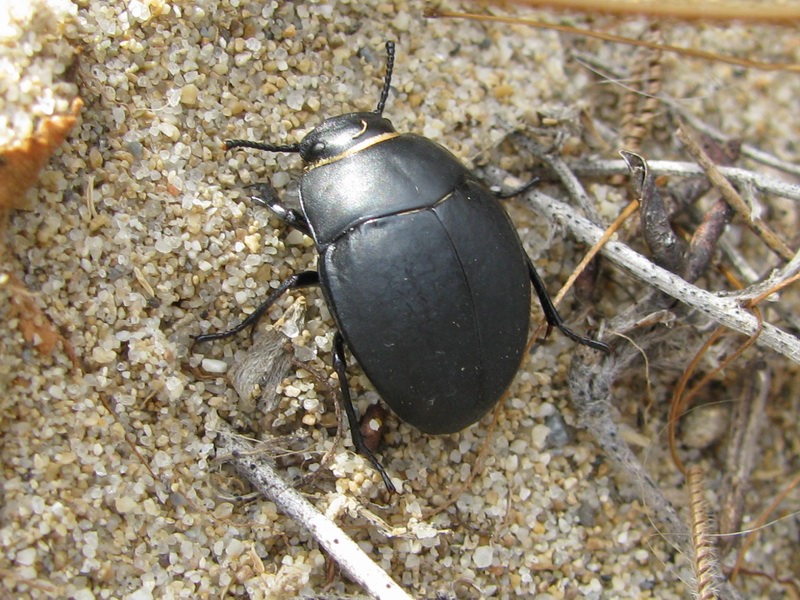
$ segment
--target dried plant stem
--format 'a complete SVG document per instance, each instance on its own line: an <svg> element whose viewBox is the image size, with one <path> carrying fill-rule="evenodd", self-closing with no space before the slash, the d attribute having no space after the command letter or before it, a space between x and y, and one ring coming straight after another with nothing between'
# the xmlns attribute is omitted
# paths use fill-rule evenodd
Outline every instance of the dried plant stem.
<svg viewBox="0 0 800 600"><path fill-rule="evenodd" d="M596 352L580 347L575 352L570 367L568 379L572 399L578 412L579 426L589 431L606 454L630 480L638 483L637 487L642 503L650 509L651 518L664 537L669 540L683 553L693 556L692 534L690 530L623 438L612 414L612 387L616 369L615 361L599 359ZM714 582L721 590L720 595L728 600L738 600L741 596L733 586L720 577ZM714 577L720 576L715 570Z"/></svg>
<svg viewBox="0 0 800 600"><path fill-rule="evenodd" d="M783 160L771 154L751 145L745 143L740 146L740 152L741 156L749 158L764 165L769 166L789 174L800 176L800 165ZM682 105L680 101L662 97L662 102L670 107L670 110L678 114L695 129L719 141L728 141L730 137L693 114Z"/></svg>
<svg viewBox="0 0 800 600"><path fill-rule="evenodd" d="M263 494L272 500L284 513L307 529L350 578L358 583L374 598L393 600L411 600L409 596L339 527L314 507L285 481L272 467L267 459L254 452L255 446L229 431L222 430L217 440L219 455L227 455L236 471L250 482Z"/></svg>
<svg viewBox="0 0 800 600"><path fill-rule="evenodd" d="M663 104L669 107L670 111L678 115L696 130L709 136L718 142L727 142L731 140L731 136L712 126L693 114L683 105L681 100L674 100L662 94L659 99ZM762 164L792 175L800 176L800 165L780 158L751 145L744 143L739 148L740 155ZM599 76L605 78L616 85L620 85L620 81L628 77L627 75L613 69L599 61L594 55L573 51L572 56L576 61ZM595 161L602 163L608 163L613 161Z"/></svg>
<svg viewBox="0 0 800 600"><path fill-rule="evenodd" d="M686 470L677 452L676 436L677 432L677 423L681 415L686 411L700 391L705 388L716 375L732 364L757 340L758 334L753 335L737 347L735 351L727 355L717 367L705 375L687 391L686 388L691 377L695 371L701 360L708 350L726 331L722 328L717 328L706 341L687 367L678 383L675 387L670 408L670 415L668 427L670 450L674 463L685 476ZM761 320L760 311L756 310L756 316Z"/></svg>
<svg viewBox="0 0 800 600"><path fill-rule="evenodd" d="M661 50L649 48L640 52L634 63L634 67L628 79L629 87L623 97L621 126L624 149L629 152L640 152L643 141L651 135L652 125L660 105L659 99L663 75ZM658 43L662 42L660 24L654 21L643 35L646 40ZM618 175L614 185L621 185L623 176Z"/></svg>
<svg viewBox="0 0 800 600"><path fill-rule="evenodd" d="M759 328L758 319L750 312L742 308L738 299L718 296L688 283L679 277L656 265L624 244L617 242L608 242L601 253L636 277L693 308L698 310L717 322L749 336L753 335ZM532 191L525 198L540 212L565 225L580 240L591 245L597 243L604 231L576 213L574 208L539 191ZM800 364L800 340L769 323L764 321L758 343L773 350Z"/></svg>
<svg viewBox="0 0 800 600"><path fill-rule="evenodd" d="M761 192L800 201L800 185L790 183L742 168L717 166L717 170L726 178L735 183L751 185L755 189ZM605 176L617 174L628 174L628 168L624 160L614 159L596 160L582 162L570 162L569 166L573 173L579 176ZM686 162L659 160L648 160L647 164L651 172L655 175L661 175L687 177L692 176L704 176L705 172L698 164Z"/></svg>
<svg viewBox="0 0 800 600"><path fill-rule="evenodd" d="M566 161L550 149L543 146L524 134L519 132L512 134L514 141L548 165L553 172L560 180L570 197L590 221L596 224L602 224L602 220L597 210L593 199L589 195L574 171Z"/></svg>
<svg viewBox="0 0 800 600"><path fill-rule="evenodd" d="M704 488L704 479L702 469L696 465L687 468L687 480L690 496L691 527L694 550L694 565L696 581L695 597L699 600L714 600L718 598L718 582L723 580L719 570L719 563L716 557L712 543L708 525L709 518L706 501L703 496Z"/></svg>
<svg viewBox="0 0 800 600"><path fill-rule="evenodd" d="M794 24L800 16L797 9L790 5L777 4L773 5L764 5L752 2L722 3L700 3L689 0L673 0L667 3L658 3L652 2L644 3L633 0L614 0L610 2L600 3L595 0L518 0L520 4L536 7L543 7L558 11L585 12L593 15L600 14L607 14L619 16L644 16L655 18L689 20L698 20L703 22L737 20L756 23Z"/></svg>
<svg viewBox="0 0 800 600"><path fill-rule="evenodd" d="M723 481L723 492L721 496L720 523L721 534L736 532L741 528L745 507L746 494L751 488L751 478L759 455L759 444L762 438L766 417L771 378L771 370L768 366L759 368L754 364L748 370L754 375L745 382L741 401L736 404L730 430ZM726 556L725 548L731 548L733 538L723 538L721 545L723 552L722 557Z"/></svg>
<svg viewBox="0 0 800 600"><path fill-rule="evenodd" d="M727 179L722 175L717 167L702 148L691 132L682 125L676 132L678 139L682 142L689 153L705 171L706 175L712 183L720 192L726 201L751 227L771 250L786 260L791 260L794 254L784 242L759 218L753 215L746 203Z"/></svg>
<svg viewBox="0 0 800 600"><path fill-rule="evenodd" d="M515 25L521 25L579 35L584 37L598 39L609 42L641 47L650 48L703 60L726 63L754 69L770 71L785 71L800 72L800 64L792 63L774 63L738 58L692 48L681 47L668 44L661 44L639 39L635 39L590 29L577 28L572 26L512 17L466 13L432 9L428 9L425 13L426 18L457 18Z"/></svg>
<svg viewBox="0 0 800 600"><path fill-rule="evenodd" d="M603 235L590 249L586 254L552 301L557 307L572 287L577 279L599 252L606 243L619 229L628 218L638 210L639 206L639 200L632 200L625 208L610 226L605 231Z"/></svg>

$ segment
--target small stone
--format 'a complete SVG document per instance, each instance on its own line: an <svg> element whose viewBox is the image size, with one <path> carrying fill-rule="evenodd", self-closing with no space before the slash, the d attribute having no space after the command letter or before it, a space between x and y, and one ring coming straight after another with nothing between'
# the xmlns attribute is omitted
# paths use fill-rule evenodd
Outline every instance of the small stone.
<svg viewBox="0 0 800 600"><path fill-rule="evenodd" d="M301 245L304 240L304 234L298 230L292 230L286 237L284 242L288 245Z"/></svg>
<svg viewBox="0 0 800 600"><path fill-rule="evenodd" d="M494 553L492 546L478 546L473 553L473 561L477 568L488 568L492 563Z"/></svg>
<svg viewBox="0 0 800 600"><path fill-rule="evenodd" d="M175 142L177 142L180 136L180 130L176 126L171 123L162 123L159 125L159 129L166 137Z"/></svg>
<svg viewBox="0 0 800 600"><path fill-rule="evenodd" d="M546 447L548 435L550 434L550 428L542 424L534 426L531 433L531 441L533 446L538 450L542 450Z"/></svg>
<svg viewBox="0 0 800 600"><path fill-rule="evenodd" d="M237 558L246 550L246 546L238 539L232 539L229 543L226 549L225 553L228 558Z"/></svg>
<svg viewBox="0 0 800 600"><path fill-rule="evenodd" d="M92 168L97 169L101 167L103 163L103 158L101 152L96 148L92 148L89 152L89 163Z"/></svg>
<svg viewBox="0 0 800 600"><path fill-rule="evenodd" d="M194 106L197 104L198 92L198 87L194 84L190 83L185 85L181 88L180 97L180 102L187 106Z"/></svg>
<svg viewBox="0 0 800 600"><path fill-rule="evenodd" d="M545 418L545 425L549 428L550 432L546 441L550 447L560 448L571 442L573 437L571 432L560 413L557 412Z"/></svg>
<svg viewBox="0 0 800 600"><path fill-rule="evenodd" d="M231 516L233 512L234 505L229 502L222 502L216 506L213 512L215 518L221 519L225 519Z"/></svg>
<svg viewBox="0 0 800 600"><path fill-rule="evenodd" d="M94 361L100 364L108 364L115 361L117 356L116 352L112 350L108 350L98 346L97 346L92 349L92 357Z"/></svg>
<svg viewBox="0 0 800 600"><path fill-rule="evenodd" d="M35 548L28 547L17 553L16 558L16 562L21 565L25 566L29 566L34 564L37 556L37 552Z"/></svg>
<svg viewBox="0 0 800 600"><path fill-rule="evenodd" d="M201 363L201 368L208 373L219 374L227 372L229 366L226 362L221 360L208 358L204 358Z"/></svg>
<svg viewBox="0 0 800 600"><path fill-rule="evenodd" d="M120 496L115 499L115 508L119 513L124 514L132 512L137 508L138 504L133 498L126 496Z"/></svg>
<svg viewBox="0 0 800 600"><path fill-rule="evenodd" d="M682 438L683 443L689 447L700 450L707 448L719 441L728 432L730 408L725 404L712 404L703 406L689 412L684 416L681 424Z"/></svg>
<svg viewBox="0 0 800 600"><path fill-rule="evenodd" d="M170 401L174 402L180 399L185 387L185 380L178 377L168 377L166 380L165 385Z"/></svg>
<svg viewBox="0 0 800 600"><path fill-rule="evenodd" d="M257 233L255 234L245 236L243 241L245 245L251 252L255 254L260 251L261 235Z"/></svg>

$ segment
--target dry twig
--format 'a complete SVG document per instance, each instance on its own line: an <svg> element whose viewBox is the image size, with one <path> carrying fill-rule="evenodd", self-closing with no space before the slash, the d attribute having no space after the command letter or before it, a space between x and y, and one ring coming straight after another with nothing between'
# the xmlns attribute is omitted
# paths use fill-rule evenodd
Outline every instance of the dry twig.
<svg viewBox="0 0 800 600"><path fill-rule="evenodd" d="M611 387L616 370L613 361L605 359L599 361L595 353L579 346L574 354L569 373L569 385L571 396L578 412L579 425L589 431L603 450L638 487L643 503L650 508L654 521L658 523L663 534L671 539L685 553L691 553L689 529L636 456L625 442L612 415Z"/></svg>
<svg viewBox="0 0 800 600"><path fill-rule="evenodd" d="M700 311L713 320L748 336L753 335L760 327L755 316L741 307L737 297L722 297L692 285L672 273L654 264L646 258L620 242L609 242L603 249L602 254L637 278L695 309ZM577 239L592 245L603 235L603 230L576 213L572 207L539 191L527 194L527 199L534 208L567 227ZM800 340L765 321L757 343L773 350L800 364Z"/></svg>
<svg viewBox="0 0 800 600"><path fill-rule="evenodd" d="M329 555L333 557L350 578L358 583L373 597L381 599L411 600L409 596L338 526L321 513L279 476L269 463L268 459L253 451L255 446L229 431L220 431L217 442L220 455L225 455L239 475L247 479L264 495L274 502L286 514L309 531Z"/></svg>
<svg viewBox="0 0 800 600"><path fill-rule="evenodd" d="M737 167L718 167L719 173L732 182L742 185L751 185L755 190L789 199L800 201L800 185L789 183L760 173ZM601 160L569 161L569 168L577 176L605 176L629 172L624 160L615 159ZM679 177L704 176L705 172L698 164L686 162L661 160L648 160L647 164L651 172L656 176L674 176Z"/></svg>
<svg viewBox="0 0 800 600"><path fill-rule="evenodd" d="M727 448L725 474L723 480L723 490L721 496L720 531L723 535L737 531L741 528L744 512L745 494L749 491L751 483L751 475L755 466L758 454L758 445L766 418L766 409L771 379L771 374L768 368L754 368L746 369L755 376L745 383L741 400L736 406ZM730 538L723 538L722 549L731 547Z"/></svg>
<svg viewBox="0 0 800 600"><path fill-rule="evenodd" d="M720 172L718 168L707 155L693 135L682 125L677 132L677 136L683 143L687 150L704 170L708 178L717 188L731 207L745 220L771 250L786 260L790 260L794 254L782 240L758 217L754 216L745 202L731 184Z"/></svg>
<svg viewBox="0 0 800 600"><path fill-rule="evenodd" d="M722 62L748 68L770 71L789 71L796 72L800 71L800 64L794 63L775 63L746 59L742 59L702 50L652 42L647 40L635 39L590 29L577 28L572 26L504 16L464 13L433 9L428 9L424 15L429 18L461 18L496 23L527 25L531 27L578 35L588 38L594 38L609 42L653 49L677 54L703 60Z"/></svg>

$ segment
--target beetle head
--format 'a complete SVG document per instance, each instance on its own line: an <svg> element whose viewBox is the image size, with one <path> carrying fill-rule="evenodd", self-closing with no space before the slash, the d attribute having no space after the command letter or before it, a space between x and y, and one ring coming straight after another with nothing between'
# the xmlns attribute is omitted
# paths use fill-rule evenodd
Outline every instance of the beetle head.
<svg viewBox="0 0 800 600"><path fill-rule="evenodd" d="M374 112L350 113L327 119L305 136L300 143L282 145L244 140L225 140L225 148L229 150L235 148L249 148L273 152L284 152L299 153L307 165L317 165L321 162L331 162L372 144L397 135L391 123L382 116L389 94L394 63L395 47L394 42L388 41L386 45L387 55L387 70L377 107Z"/></svg>
<svg viewBox="0 0 800 600"><path fill-rule="evenodd" d="M381 116L388 98L393 70L395 51L395 43L390 41L386 43L387 59L387 70L376 110L371 113L351 113L327 119L308 134L299 144L299 151L306 164L310 165L325 161L332 161L345 156L350 152L380 141L388 135L396 134L391 122Z"/></svg>
<svg viewBox="0 0 800 600"><path fill-rule="evenodd" d="M350 113L327 119L305 136L299 145L299 152L305 163L309 165L342 157L349 151L367 144L376 137L395 133L395 129L389 120L375 113L360 112L362 113Z"/></svg>

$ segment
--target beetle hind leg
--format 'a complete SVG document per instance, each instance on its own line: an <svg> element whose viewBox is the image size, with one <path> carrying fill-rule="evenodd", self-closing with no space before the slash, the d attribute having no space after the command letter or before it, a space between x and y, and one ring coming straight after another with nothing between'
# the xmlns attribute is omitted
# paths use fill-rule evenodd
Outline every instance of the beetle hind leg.
<svg viewBox="0 0 800 600"><path fill-rule="evenodd" d="M558 312L551 299L544 284L534 266L530 258L526 256L531 281L536 292L543 309L549 328L556 327L566 336L576 342L607 354L612 354L611 348L607 344L585 337L581 336L566 326L562 318Z"/></svg>
<svg viewBox="0 0 800 600"><path fill-rule="evenodd" d="M338 377L344 406L350 427L351 437L356 451L364 456L380 474L385 486L390 493L396 493L396 489L384 468L366 445L360 430L358 420L353 406L346 374L346 367L344 341L341 333L337 331L333 343L333 366Z"/></svg>
<svg viewBox="0 0 800 600"><path fill-rule="evenodd" d="M315 271L305 271L293 275L285 280L257 309L236 326L231 329L226 331L195 336L193 341L192 348L197 344L227 338L237 334L245 329L256 326L268 309L288 290L319 285L319 274Z"/></svg>

